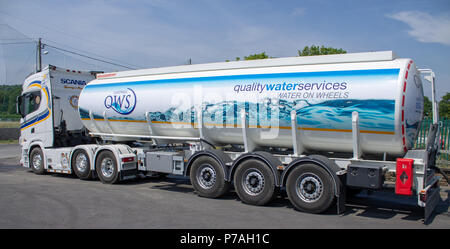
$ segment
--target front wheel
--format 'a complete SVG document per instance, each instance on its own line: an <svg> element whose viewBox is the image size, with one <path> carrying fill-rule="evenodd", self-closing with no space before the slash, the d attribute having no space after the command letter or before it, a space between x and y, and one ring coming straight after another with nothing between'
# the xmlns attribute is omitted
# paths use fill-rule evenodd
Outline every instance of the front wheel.
<svg viewBox="0 0 450 249"><path fill-rule="evenodd" d="M329 208L334 200L334 193L335 189L331 175L326 170L319 166L314 164L305 164L297 167L289 173L286 184L286 191L289 199L296 209L310 213L321 213Z"/></svg>
<svg viewBox="0 0 450 249"><path fill-rule="evenodd" d="M36 147L31 151L30 156L30 164L32 171L36 174L43 174L45 173L44 162L44 158L42 150L38 147Z"/></svg>
<svg viewBox="0 0 450 249"><path fill-rule="evenodd" d="M97 158L96 163L96 171L99 178L102 183L111 184L117 183L119 180L119 176L118 165L116 159L114 155L111 151L106 150L101 152L100 153Z"/></svg>

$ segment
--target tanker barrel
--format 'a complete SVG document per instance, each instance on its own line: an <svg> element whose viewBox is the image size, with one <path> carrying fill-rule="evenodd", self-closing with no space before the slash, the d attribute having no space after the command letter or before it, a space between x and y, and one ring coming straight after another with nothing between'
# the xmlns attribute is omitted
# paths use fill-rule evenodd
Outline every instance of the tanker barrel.
<svg viewBox="0 0 450 249"><path fill-rule="evenodd" d="M311 151L353 153L353 158L360 158L364 155L391 156L402 156L413 147L423 113L423 91L420 73L410 59L395 58L389 53L369 53L342 56L306 58L272 59L256 62L195 65L186 69L196 69L191 72L177 72L179 67L120 72L102 75L85 86L79 97L79 113L84 126L92 132L105 134L110 133L110 138L120 134L131 141L140 136L151 136L163 143L171 143L164 137L201 138L215 146L241 144L249 152L257 148L282 148L293 149L296 155Z"/></svg>

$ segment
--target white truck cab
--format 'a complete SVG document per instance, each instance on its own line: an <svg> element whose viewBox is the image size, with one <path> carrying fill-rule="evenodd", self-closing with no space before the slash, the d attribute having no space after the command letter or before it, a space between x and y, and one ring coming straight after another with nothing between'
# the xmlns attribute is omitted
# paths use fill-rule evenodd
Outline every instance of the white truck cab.
<svg viewBox="0 0 450 249"><path fill-rule="evenodd" d="M65 146L74 146L78 144L91 142L91 138L87 136L78 114L78 98L81 91L87 83L95 78L96 72L87 72L58 68L49 64L42 71L29 76L24 82L22 88L22 95L17 98L17 112L21 115L20 126L21 135L19 140L22 150L20 163L25 167L31 167L30 158L34 161L33 171L37 173L44 173L45 170L50 170L66 171L70 171L67 154L63 152ZM48 148L60 148L50 150ZM44 153L43 150L49 150Z"/></svg>

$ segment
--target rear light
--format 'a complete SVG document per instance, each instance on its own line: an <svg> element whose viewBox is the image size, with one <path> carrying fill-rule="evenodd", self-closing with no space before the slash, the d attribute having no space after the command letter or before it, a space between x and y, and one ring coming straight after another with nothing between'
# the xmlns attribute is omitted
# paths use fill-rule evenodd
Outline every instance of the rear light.
<svg viewBox="0 0 450 249"><path fill-rule="evenodd" d="M123 163L132 162L134 161L134 157L125 157L121 159L123 160L122 161Z"/></svg>
<svg viewBox="0 0 450 249"><path fill-rule="evenodd" d="M427 198L427 196L426 191L421 191L419 195L420 201L425 202L426 202Z"/></svg>

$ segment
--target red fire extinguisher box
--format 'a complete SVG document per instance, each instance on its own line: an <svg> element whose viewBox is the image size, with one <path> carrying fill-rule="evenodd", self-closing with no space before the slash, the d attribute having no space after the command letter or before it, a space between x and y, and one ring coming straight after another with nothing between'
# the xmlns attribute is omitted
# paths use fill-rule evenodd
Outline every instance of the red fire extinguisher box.
<svg viewBox="0 0 450 249"><path fill-rule="evenodd" d="M413 175L413 165L414 161L413 159L403 158L397 158L396 165L396 176L395 193L399 195L412 195Z"/></svg>

